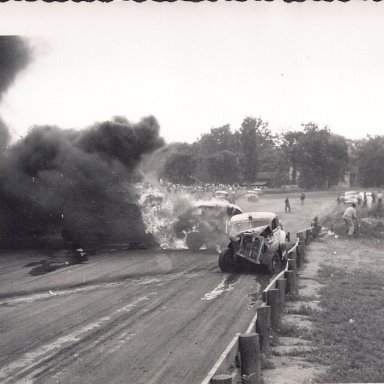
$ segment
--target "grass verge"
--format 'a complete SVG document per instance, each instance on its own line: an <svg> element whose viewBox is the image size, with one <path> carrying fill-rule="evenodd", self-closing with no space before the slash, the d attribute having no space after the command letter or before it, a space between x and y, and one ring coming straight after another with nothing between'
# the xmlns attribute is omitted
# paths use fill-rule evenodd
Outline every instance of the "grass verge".
<svg viewBox="0 0 384 384"><path fill-rule="evenodd" d="M331 267L323 267L320 271L320 277L326 285L321 291L322 300L321 304L323 311L312 319L315 324L311 339L318 348L316 354L312 354L311 359L329 367L325 374L318 378L318 382L337 382L341 383L364 382L383 382L384 374L384 281L381 275L375 271L368 271L364 272L358 271L349 272Z"/></svg>

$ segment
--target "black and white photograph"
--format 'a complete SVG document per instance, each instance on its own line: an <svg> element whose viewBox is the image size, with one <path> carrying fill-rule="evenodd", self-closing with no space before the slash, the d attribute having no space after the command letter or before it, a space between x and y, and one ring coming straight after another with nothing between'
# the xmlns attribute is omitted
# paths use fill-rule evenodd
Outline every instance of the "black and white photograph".
<svg viewBox="0 0 384 384"><path fill-rule="evenodd" d="M141 2L119 0L86 2L7 1L0 5L0 384L267 384L384 383L384 123L384 5L374 1L148 1Z"/></svg>

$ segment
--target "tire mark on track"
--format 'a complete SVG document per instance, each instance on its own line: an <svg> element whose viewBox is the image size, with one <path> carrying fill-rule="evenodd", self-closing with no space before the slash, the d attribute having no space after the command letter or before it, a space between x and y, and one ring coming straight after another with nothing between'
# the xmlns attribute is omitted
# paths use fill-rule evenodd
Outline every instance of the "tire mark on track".
<svg viewBox="0 0 384 384"><path fill-rule="evenodd" d="M150 300L150 296L158 295L154 292L142 297L141 297L126 305L118 309L109 315L101 318L94 322L90 323L75 331L65 336L60 337L53 342L44 345L31 352L24 354L24 356L0 369L0 378L3 384L12 383L21 383L25 384L34 382L34 377L38 375L44 369L44 364L57 355L65 348L69 348L73 345L81 342L94 331L107 325L114 317L118 317L123 313L129 312L143 302Z"/></svg>

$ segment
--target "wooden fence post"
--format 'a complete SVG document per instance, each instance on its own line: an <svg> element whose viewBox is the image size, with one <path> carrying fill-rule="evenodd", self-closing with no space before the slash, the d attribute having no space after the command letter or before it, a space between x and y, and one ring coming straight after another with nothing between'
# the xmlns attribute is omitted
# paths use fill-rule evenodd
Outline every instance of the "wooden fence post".
<svg viewBox="0 0 384 384"><path fill-rule="evenodd" d="M271 308L270 312L271 324L272 329L276 331L279 327L280 323L280 290L278 289L269 289L267 292L267 303Z"/></svg>
<svg viewBox="0 0 384 384"><path fill-rule="evenodd" d="M292 294L295 298L297 295L298 291L297 272L297 267L296 260L290 259L288 259L288 271L292 271L293 273L293 289Z"/></svg>
<svg viewBox="0 0 384 384"><path fill-rule="evenodd" d="M271 307L267 305L263 305L257 308L256 332L259 336L260 351L268 356L270 352L270 344L269 337L270 339L271 317Z"/></svg>
<svg viewBox="0 0 384 384"><path fill-rule="evenodd" d="M279 291L280 297L279 296L280 302L279 300L280 307L280 311L282 314L285 302L286 285L287 281L285 278L279 278L276 282L276 288L280 290Z"/></svg>
<svg viewBox="0 0 384 384"><path fill-rule="evenodd" d="M312 229L307 229L306 231L305 244L307 245L311 242L312 238Z"/></svg>
<svg viewBox="0 0 384 384"><path fill-rule="evenodd" d="M239 343L241 366L241 375L244 376L249 377L248 384L260 384L261 368L261 359L259 341L259 335L256 333L248 333L240 335L239 339Z"/></svg>
<svg viewBox="0 0 384 384"><path fill-rule="evenodd" d="M286 270L288 271L285 271L286 285L286 294L290 294L291 296L295 297L296 291L296 283L294 271L290 270Z"/></svg>
<svg viewBox="0 0 384 384"><path fill-rule="evenodd" d="M297 247L297 259L296 257L297 264L297 268L300 268L303 263L305 255L305 243L300 241Z"/></svg>

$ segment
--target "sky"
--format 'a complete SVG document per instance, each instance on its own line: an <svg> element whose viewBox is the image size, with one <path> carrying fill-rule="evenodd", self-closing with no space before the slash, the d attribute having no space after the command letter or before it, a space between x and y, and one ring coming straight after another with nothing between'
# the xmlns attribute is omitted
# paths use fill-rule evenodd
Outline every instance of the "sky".
<svg viewBox="0 0 384 384"><path fill-rule="evenodd" d="M381 107L384 94L384 4L357 0L346 3L307 2L296 4L277 2L217 2L135 3L115 0L111 3L76 3L8 2L0 5L0 35L16 34L27 37L34 48L34 60L15 80L0 103L0 116L7 123L14 140L25 136L33 125L54 125L64 128L81 129L119 115L135 123L148 114L155 116L160 123L162 135L167 142L193 142L212 128L230 124L232 130L238 129L246 116L261 117L275 133L301 129L301 123L313 121L322 126L326 125L335 133L354 139L372 135L384 134L384 114Z"/></svg>

